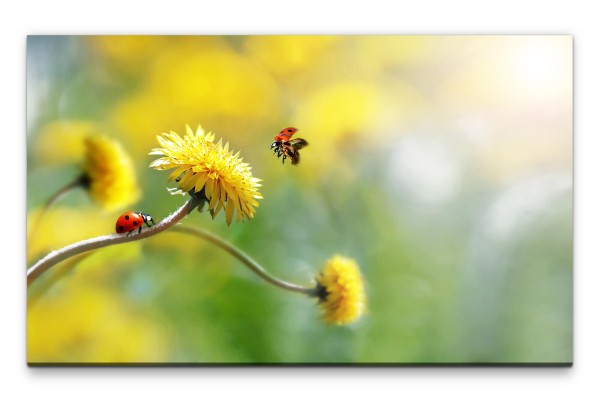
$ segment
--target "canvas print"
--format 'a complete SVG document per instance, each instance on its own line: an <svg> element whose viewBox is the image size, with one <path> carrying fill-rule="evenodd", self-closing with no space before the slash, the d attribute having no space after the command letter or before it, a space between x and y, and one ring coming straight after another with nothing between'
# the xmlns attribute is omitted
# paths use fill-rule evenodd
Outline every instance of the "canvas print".
<svg viewBox="0 0 600 401"><path fill-rule="evenodd" d="M285 365L541 364L569 366L573 356L573 37L566 35L469 35L59 36L27 37L27 263L26 356L28 365L96 364Z"/></svg>

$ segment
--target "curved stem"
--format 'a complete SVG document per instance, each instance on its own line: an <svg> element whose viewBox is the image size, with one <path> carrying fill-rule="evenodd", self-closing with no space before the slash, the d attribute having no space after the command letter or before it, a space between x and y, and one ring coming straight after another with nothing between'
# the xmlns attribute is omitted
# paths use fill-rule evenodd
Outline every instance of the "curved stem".
<svg viewBox="0 0 600 401"><path fill-rule="evenodd" d="M240 261L247 267L266 281L280 288L291 291L303 293L310 296L316 296L317 289L300 286L277 278L268 273L263 267L246 254L221 238L210 232L194 227L180 225L176 225L172 230L173 231L194 235L206 240L226 251Z"/></svg>
<svg viewBox="0 0 600 401"><path fill-rule="evenodd" d="M81 253L102 247L135 241L153 236L172 227L190 213L200 202L191 197L185 204L169 216L153 226L146 229L140 233L135 235L112 234L84 240L73 244L68 245L59 250L53 251L40 260L27 270L27 286L31 285L40 275L53 266L62 261L68 258Z"/></svg>
<svg viewBox="0 0 600 401"><path fill-rule="evenodd" d="M89 252L77 255L62 263L54 268L54 274L49 277L48 278L32 288L28 288L27 299L27 307L29 308L35 305L42 297L50 289L59 282L81 262L85 259L93 254L93 250Z"/></svg>
<svg viewBox="0 0 600 401"><path fill-rule="evenodd" d="M61 188L48 199L37 216L34 222L33 222L29 231L28 239L28 243L31 243L35 235L36 230L45 214L50 207L70 191L85 185L85 180L83 176Z"/></svg>

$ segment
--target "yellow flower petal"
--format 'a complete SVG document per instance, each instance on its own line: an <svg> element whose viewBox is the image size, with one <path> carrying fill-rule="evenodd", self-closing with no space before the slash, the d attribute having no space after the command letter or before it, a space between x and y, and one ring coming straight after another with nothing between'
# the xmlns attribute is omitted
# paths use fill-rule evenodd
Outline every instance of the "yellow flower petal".
<svg viewBox="0 0 600 401"><path fill-rule="evenodd" d="M208 210L212 212L213 219L221 209L225 208L227 224L230 224L236 211L239 220L252 218L254 214L254 206L258 206L256 199L262 199L262 195L258 192L259 180L253 177L250 166L239 158L239 152L234 155L229 149L229 142L223 143L222 139L214 143L215 136L211 133L206 133L199 125L195 133L190 127L186 125L186 134L182 138L174 131L157 136L157 140L161 147L152 149L150 154L164 156L153 161L149 166L158 170L175 169L168 177L169 181L178 180L179 189L187 192L193 189L195 193L202 193L209 202Z"/></svg>
<svg viewBox="0 0 600 401"><path fill-rule="evenodd" d="M322 318L324 322L338 325L351 323L359 318L365 312L366 298L363 281L359 268L354 260L340 256L335 256L326 263L317 280L317 284L319 300L319 305L323 313Z"/></svg>
<svg viewBox="0 0 600 401"><path fill-rule="evenodd" d="M90 135L85 138L86 155L83 168L89 195L107 210L117 210L135 202L140 195L132 160L119 143L101 135Z"/></svg>

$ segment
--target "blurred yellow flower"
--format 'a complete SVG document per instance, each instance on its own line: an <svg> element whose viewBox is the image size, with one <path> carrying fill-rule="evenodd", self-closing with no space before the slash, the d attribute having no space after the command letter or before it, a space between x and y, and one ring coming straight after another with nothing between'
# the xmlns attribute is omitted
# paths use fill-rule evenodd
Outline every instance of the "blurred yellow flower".
<svg viewBox="0 0 600 401"><path fill-rule="evenodd" d="M121 144L102 135L87 136L85 140L86 152L83 168L84 172L83 181L84 186L88 189L90 196L107 210L117 210L136 201L140 195L135 172L132 161L121 145Z"/></svg>
<svg viewBox="0 0 600 401"><path fill-rule="evenodd" d="M96 206L91 203L82 207L75 208L71 207L56 207L45 210L38 208L28 213L27 217L28 233L35 229L35 240L29 239L27 245L27 256L30 261L43 255L50 251L84 239L105 234L114 230L114 218L105 218L99 214ZM44 218L39 218L43 212Z"/></svg>
<svg viewBox="0 0 600 401"><path fill-rule="evenodd" d="M310 93L305 100L303 107L297 111L295 118L297 125L302 127L303 131L309 133L320 133L318 139L318 146L310 150L315 156L319 153L319 159L326 162L334 153L330 149L337 149L340 144L357 136L364 140L368 140L378 128L379 118L386 108L382 94L374 84L368 82L354 81L345 81L336 83L319 88Z"/></svg>
<svg viewBox="0 0 600 401"><path fill-rule="evenodd" d="M103 287L96 281L79 276L57 283L58 291L53 291L37 301L28 304L27 313L27 363L132 363L164 361L167 357L168 347L163 328L144 315L127 299L107 287Z"/></svg>
<svg viewBox="0 0 600 401"><path fill-rule="evenodd" d="M327 261L317 280L317 285L319 300L319 304L323 313L322 317L324 322L339 325L351 323L359 318L365 312L366 298L365 291L362 277L358 266L354 260L337 255Z"/></svg>
<svg viewBox="0 0 600 401"><path fill-rule="evenodd" d="M281 93L277 83L260 63L248 57L243 57L225 38L189 37L177 37L170 39L169 46L149 60L140 77L140 84L135 90L119 100L113 107L111 119L119 131L131 137L131 146L136 148L135 155L147 152L148 133L157 130L164 131L173 126L184 125L189 121L202 121L207 125L218 128L219 132L228 132L240 143L253 143L252 133L276 122L285 106L281 99Z"/></svg>
<svg viewBox="0 0 600 401"><path fill-rule="evenodd" d="M156 138L162 147L153 149L149 154L165 156L151 162L150 167L160 170L175 169L170 175L168 179L177 181L180 189L186 192L192 191L205 197L209 202L208 209L214 218L221 210L225 209L227 225L231 223L235 211L237 211L237 220L254 217L255 207L259 205L256 199L262 199L262 195L258 191L260 179L253 177L248 163L243 163L237 152L234 156L233 151L229 151L229 144L222 145L222 139L215 145L214 136L210 131L207 135L199 125L195 133L186 125L186 134L182 139L176 132L164 133Z"/></svg>

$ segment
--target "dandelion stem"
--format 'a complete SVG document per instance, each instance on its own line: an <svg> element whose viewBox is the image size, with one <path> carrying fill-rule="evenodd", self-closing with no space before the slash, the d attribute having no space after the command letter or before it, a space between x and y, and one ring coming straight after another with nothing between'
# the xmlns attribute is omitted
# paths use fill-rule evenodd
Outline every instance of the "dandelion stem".
<svg viewBox="0 0 600 401"><path fill-rule="evenodd" d="M151 227L147 228L139 234L126 235L120 234L111 234L84 240L73 244L68 245L58 250L51 252L27 270L27 285L30 286L40 275L53 266L66 259L84 252L112 245L135 241L150 237L160 233L172 227L190 213L200 202L191 197L186 203L173 213L158 223Z"/></svg>
<svg viewBox="0 0 600 401"><path fill-rule="evenodd" d="M28 241L29 245L32 242L38 227L48 209L55 203L64 196L72 190L76 189L80 187L84 187L85 183L85 176L83 176L78 178L74 181L65 186L60 189L49 198L43 206L41 210L38 214L29 231L29 236Z"/></svg>
<svg viewBox="0 0 600 401"><path fill-rule="evenodd" d="M291 291L303 293L310 296L314 296L316 293L316 288L308 288L284 281L275 277L270 274L259 264L246 254L234 246L223 239L208 231L188 226L178 225L173 227L172 231L195 235L210 242L224 250L239 260L247 267L266 281L280 288Z"/></svg>

